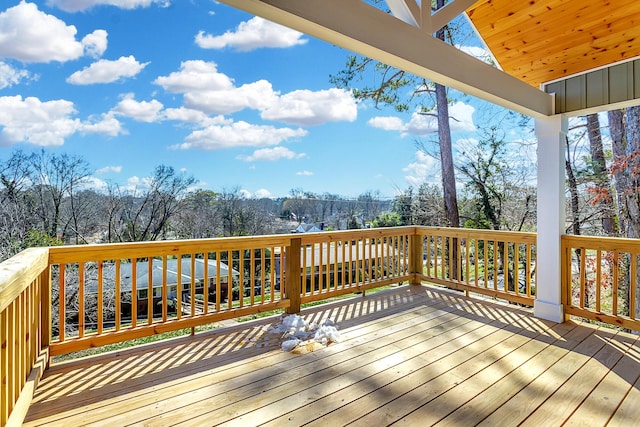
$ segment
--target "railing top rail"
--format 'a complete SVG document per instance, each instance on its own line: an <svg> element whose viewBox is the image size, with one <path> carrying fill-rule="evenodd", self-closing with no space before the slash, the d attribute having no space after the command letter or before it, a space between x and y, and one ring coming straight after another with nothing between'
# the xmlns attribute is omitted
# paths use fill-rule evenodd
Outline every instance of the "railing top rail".
<svg viewBox="0 0 640 427"><path fill-rule="evenodd" d="M120 259L154 256L175 255L181 253L196 253L209 251L246 249L259 248L269 246L290 246L291 239L300 238L306 244L323 241L338 241L354 239L365 237L375 238L403 234L436 234L464 238L480 238L492 240L517 240L523 242L535 243L536 234L532 233L458 228L418 226L405 226L354 230L326 231L315 233L271 235L257 236L227 237L205 239L118 243L89 245L72 245L49 248L49 264L55 264L69 262L79 262L97 260Z"/></svg>
<svg viewBox="0 0 640 427"><path fill-rule="evenodd" d="M529 241L534 243L538 233L532 232L520 232L499 230L483 229L458 228L450 227L440 227L418 226L417 229L420 234L439 234L454 237L469 238L467 237L483 238L489 240L496 240L501 241L512 240Z"/></svg>
<svg viewBox="0 0 640 427"><path fill-rule="evenodd" d="M2 311L12 303L32 281L48 267L48 258L49 248L28 248L11 258L1 263L0 264L0 311Z"/></svg>
<svg viewBox="0 0 640 427"><path fill-rule="evenodd" d="M584 246L590 249L614 250L634 252L640 251L640 239L611 237L607 236L587 236L565 235L561 236L563 242L567 243L574 247Z"/></svg>
<svg viewBox="0 0 640 427"><path fill-rule="evenodd" d="M417 227L415 226L404 226L402 227L394 227L374 228L351 230L326 231L311 233L294 234L292 237L298 237L302 239L303 244L312 241L341 241L364 238L374 238L390 236L394 236L402 234L415 234Z"/></svg>
<svg viewBox="0 0 640 427"><path fill-rule="evenodd" d="M262 248L268 246L288 246L291 238L296 236L288 235L251 236L215 238L207 239L159 241L147 242L115 243L107 244L63 246L50 248L49 263L54 264L69 262L77 262L101 260L135 258L152 256L175 255L183 253L194 253L230 250Z"/></svg>

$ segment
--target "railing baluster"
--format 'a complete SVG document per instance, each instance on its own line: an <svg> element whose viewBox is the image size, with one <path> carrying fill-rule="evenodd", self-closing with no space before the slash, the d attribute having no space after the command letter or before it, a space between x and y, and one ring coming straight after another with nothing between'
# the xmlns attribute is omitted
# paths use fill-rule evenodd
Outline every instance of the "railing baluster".
<svg viewBox="0 0 640 427"><path fill-rule="evenodd" d="M227 305L227 309L231 310L233 303L233 279L232 275L233 267L233 255L234 251L230 250L226 252L229 261L228 266L228 279L227 284L228 282Z"/></svg>
<svg viewBox="0 0 640 427"><path fill-rule="evenodd" d="M630 268L629 287L628 285L629 293L629 316L632 320L636 320L636 298L637 276L637 254L633 253L629 253L630 261Z"/></svg>
<svg viewBox="0 0 640 427"><path fill-rule="evenodd" d="M136 328L137 324L137 318L138 314L137 305L137 258L134 257L130 259L131 265L131 327L132 329Z"/></svg>
<svg viewBox="0 0 640 427"><path fill-rule="evenodd" d="M323 266L324 254L323 248L325 243L321 242L314 245L314 254L317 246L318 258L318 271L317 288L318 288L316 293L322 293L324 290L324 270ZM315 270L315 263L314 268Z"/></svg>
<svg viewBox="0 0 640 427"><path fill-rule="evenodd" d="M162 321L165 322L167 321L167 310L168 300L167 295L168 291L167 276L167 257L165 254L162 258L162 277L161 292L162 314Z"/></svg>
<svg viewBox="0 0 640 427"><path fill-rule="evenodd" d="M96 297L97 305L97 333L102 335L103 329L103 268L103 261L98 261L97 264L98 271L97 276L97 299Z"/></svg>
<svg viewBox="0 0 640 427"><path fill-rule="evenodd" d="M514 265L513 269L514 273L514 289L516 294L519 295L520 293L519 278L520 280L519 273L519 265L520 261L519 254L519 245L516 241L516 243L514 243Z"/></svg>
<svg viewBox="0 0 640 427"><path fill-rule="evenodd" d="M271 284L270 289L270 300L272 303L275 299L275 287L277 279L276 272L275 245L272 249L270 256L270 266L271 264L270 273L270 280ZM284 253L284 248L280 246L280 257L278 262L280 262L280 278L282 278L282 268L283 266L282 261L283 261L282 257ZM280 283L280 288L279 290L281 296L282 294L282 286Z"/></svg>
<svg viewBox="0 0 640 427"><path fill-rule="evenodd" d="M182 266L183 254L179 252L176 256L177 258L176 273L177 273L175 302L176 308L176 317L179 321L182 317L182 307L183 283Z"/></svg>
<svg viewBox="0 0 640 427"><path fill-rule="evenodd" d="M17 354L16 345L16 332L17 324L20 320L19 315L18 317L16 311L17 300L9 305L7 309L9 321L8 324L7 343L6 345L8 349L7 353L7 357L12 366L15 362ZM16 369L11 366L15 371L13 375L9 376L7 381L8 399L9 404L8 411L9 413L13 409L13 405L17 399L19 392L19 379L21 375L19 369Z"/></svg>
<svg viewBox="0 0 640 427"><path fill-rule="evenodd" d="M147 269L148 280L147 281L147 324L150 325L153 323L154 295L153 294L153 268L154 256L148 256Z"/></svg>
<svg viewBox="0 0 640 427"><path fill-rule="evenodd" d="M577 253L579 258L580 273L579 280L580 293L579 291L579 304L580 308L585 308L585 302L586 280L586 263L585 248L580 248Z"/></svg>
<svg viewBox="0 0 640 427"><path fill-rule="evenodd" d="M11 396L11 373L9 366L11 343L9 332L14 318L11 314L11 305L5 309L0 311L0 421L5 422L11 411L11 407L14 401Z"/></svg>
<svg viewBox="0 0 640 427"><path fill-rule="evenodd" d="M85 331L85 263L80 262L82 263L78 263L78 284L79 288L78 295L78 337L80 338L84 337Z"/></svg>
<svg viewBox="0 0 640 427"><path fill-rule="evenodd" d="M190 269L189 273L190 277L190 313L191 317L195 316L196 312L195 310L197 302L196 295L196 286L195 279L196 281L195 266L195 253L189 253L190 265ZM193 335L193 329L192 332Z"/></svg>
<svg viewBox="0 0 640 427"><path fill-rule="evenodd" d="M216 312L219 312L221 308L222 298L222 286L221 279L222 281L221 268L221 253L217 251L215 255L216 257L216 277L215 281L216 297L215 306ZM227 283L227 294L228 296L231 289L231 283Z"/></svg>
<svg viewBox="0 0 640 427"><path fill-rule="evenodd" d="M15 344L16 354L15 359L18 366L18 377L15 383L16 385L16 396L19 395L22 384L27 375L26 372L25 347L23 343L25 331L25 293L21 292L17 299L16 307L17 313L17 317L15 339Z"/></svg>
<svg viewBox="0 0 640 427"><path fill-rule="evenodd" d="M618 250L615 250L613 259L615 259L613 263L615 267L613 273L613 291L612 312L614 316L618 316L618 301L619 281L619 277L618 273L619 269L619 254Z"/></svg>
<svg viewBox="0 0 640 427"><path fill-rule="evenodd" d="M343 265L344 261L344 257L342 257L342 242L337 240L332 240L332 250L334 262L333 263L332 281L333 285L333 290L338 290L343 289L344 285L344 281L342 279Z"/></svg>
<svg viewBox="0 0 640 427"><path fill-rule="evenodd" d="M479 254L478 239L474 239L473 241L474 245L474 251L473 249L474 255L474 286L478 287L480 283L479 280L479 263L480 265Z"/></svg>
<svg viewBox="0 0 640 427"><path fill-rule="evenodd" d="M596 281L595 285L596 289L595 302L595 308L596 312L601 312L601 305L602 271L602 257L601 250L596 250Z"/></svg>
<svg viewBox="0 0 640 427"><path fill-rule="evenodd" d="M64 342L65 340L66 324L66 311L65 278L66 264L59 264L59 287L58 291L59 301L58 331L59 341Z"/></svg>
<svg viewBox="0 0 640 427"><path fill-rule="evenodd" d="M245 281L244 262L245 264L244 257L244 253L243 249L238 251L239 263L238 261L240 277L239 278L239 306L242 307L244 306L243 299L245 292Z"/></svg>
<svg viewBox="0 0 640 427"><path fill-rule="evenodd" d="M121 315L122 317L121 308L122 303L121 292L121 276L120 278L121 271L121 262L118 258L115 262L115 271L114 275L115 287L115 299L116 303L115 308L115 331L119 331L121 327Z"/></svg>
<svg viewBox="0 0 640 427"><path fill-rule="evenodd" d="M208 270L209 264L209 253L205 250L202 255L203 257L203 301L203 313L207 314L209 310L209 293L210 287L209 268Z"/></svg>

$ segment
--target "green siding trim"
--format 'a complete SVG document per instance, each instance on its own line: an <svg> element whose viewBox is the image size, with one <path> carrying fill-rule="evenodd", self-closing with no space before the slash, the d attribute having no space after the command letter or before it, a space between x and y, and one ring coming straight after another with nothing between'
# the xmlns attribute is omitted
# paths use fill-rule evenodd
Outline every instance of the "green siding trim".
<svg viewBox="0 0 640 427"><path fill-rule="evenodd" d="M632 61L626 62L546 84L543 89L547 93L555 93L555 114L569 113L577 111L636 99L640 99L640 58Z"/></svg>

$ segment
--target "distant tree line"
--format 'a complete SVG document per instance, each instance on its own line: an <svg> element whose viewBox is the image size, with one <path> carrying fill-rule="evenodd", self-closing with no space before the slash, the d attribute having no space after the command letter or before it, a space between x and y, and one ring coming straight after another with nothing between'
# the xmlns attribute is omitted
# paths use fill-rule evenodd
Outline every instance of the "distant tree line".
<svg viewBox="0 0 640 427"><path fill-rule="evenodd" d="M301 223L314 223L326 230L332 230L421 224L445 227L448 223L441 190L437 185L425 184L400 191L393 199L385 198L377 191L367 191L354 198L328 193L317 194L298 188L291 189L287 197L258 199L247 198L238 187L217 192L197 188L197 180L168 166L158 165L142 186L127 188L112 183L105 188L95 188L91 179L92 171L85 160L77 156L42 151L30 154L17 149L4 161L0 161L0 259L5 259L30 246L144 241L287 233ZM489 153L480 146L474 156L469 156L469 164L459 168L469 177L461 195L461 217L467 227L528 230L533 229L534 189L514 182L513 176L504 172L506 163L505 154L497 140L488 140Z"/></svg>
<svg viewBox="0 0 640 427"><path fill-rule="evenodd" d="M80 157L63 153L39 151L31 154L17 149L5 160L0 160L0 260L7 259L27 247L55 245L144 241L286 233L302 222L316 223L326 229L358 228L367 226L381 213L391 210L394 201L382 197L379 192L366 192L354 199L334 194L317 194L299 189L292 189L287 197L255 199L246 197L238 188L217 192L197 188L197 179L164 165L156 166L149 178L137 187L125 187L114 184L98 188L91 177L93 172L87 161Z"/></svg>

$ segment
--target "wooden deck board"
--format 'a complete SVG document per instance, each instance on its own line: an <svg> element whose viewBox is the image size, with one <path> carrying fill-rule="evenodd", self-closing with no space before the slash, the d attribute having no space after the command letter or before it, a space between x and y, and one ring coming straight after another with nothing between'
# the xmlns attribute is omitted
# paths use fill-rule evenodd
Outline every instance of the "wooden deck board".
<svg viewBox="0 0 640 427"><path fill-rule="evenodd" d="M640 418L640 345L636 336L574 323L556 324L535 319L527 309L485 300L465 298L463 294L430 287L405 287L308 309L302 313L307 320L333 319L340 327L341 341L303 355L281 352L279 336L265 330L278 321L276 317L98 356L54 365L46 372L29 411L25 425L114 425L184 426L221 425L246 427L256 425L389 425L530 425L626 425Z"/></svg>

